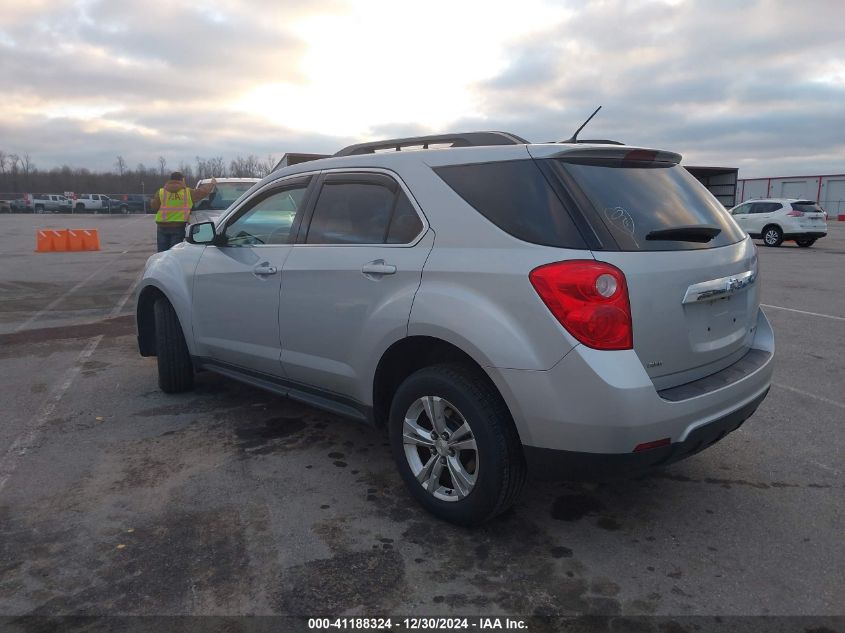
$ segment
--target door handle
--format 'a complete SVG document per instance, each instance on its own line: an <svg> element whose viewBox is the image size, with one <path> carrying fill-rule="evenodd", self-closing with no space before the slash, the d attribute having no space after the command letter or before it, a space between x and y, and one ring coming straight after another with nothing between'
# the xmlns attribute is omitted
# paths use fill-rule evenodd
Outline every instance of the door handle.
<svg viewBox="0 0 845 633"><path fill-rule="evenodd" d="M396 273L397 269L395 265L386 264L382 258L368 263L363 266L361 270L364 275L368 275L378 276L394 274Z"/></svg>
<svg viewBox="0 0 845 633"><path fill-rule="evenodd" d="M253 273L258 276L263 276L272 275L277 272L277 268L268 264L269 263L265 263L257 266L253 268Z"/></svg>

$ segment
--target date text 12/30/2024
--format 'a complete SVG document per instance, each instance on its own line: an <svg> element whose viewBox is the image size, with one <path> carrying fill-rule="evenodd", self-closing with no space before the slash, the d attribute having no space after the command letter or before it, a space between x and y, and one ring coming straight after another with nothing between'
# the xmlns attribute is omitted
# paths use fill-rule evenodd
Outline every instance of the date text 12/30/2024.
<svg viewBox="0 0 845 633"><path fill-rule="evenodd" d="M309 618L308 623L309 630L449 630L523 630L528 628L526 622L520 618L498 617L451 618L424 617L384 618L346 617L348 618Z"/></svg>

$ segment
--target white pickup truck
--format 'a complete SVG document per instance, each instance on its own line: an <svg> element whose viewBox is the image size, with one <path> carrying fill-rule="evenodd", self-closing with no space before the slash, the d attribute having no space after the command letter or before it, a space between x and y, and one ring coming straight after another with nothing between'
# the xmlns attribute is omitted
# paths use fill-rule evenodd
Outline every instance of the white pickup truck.
<svg viewBox="0 0 845 633"><path fill-rule="evenodd" d="M93 211L94 213L103 212L109 213L110 209L110 201L109 197L102 194L79 194L74 203L74 212L82 212Z"/></svg>

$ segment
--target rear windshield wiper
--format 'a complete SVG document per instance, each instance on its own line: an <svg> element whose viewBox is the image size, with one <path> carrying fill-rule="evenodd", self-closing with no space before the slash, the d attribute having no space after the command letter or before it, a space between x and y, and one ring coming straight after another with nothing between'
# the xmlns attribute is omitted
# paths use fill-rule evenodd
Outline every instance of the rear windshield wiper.
<svg viewBox="0 0 845 633"><path fill-rule="evenodd" d="M714 226L704 225L695 225L691 226L684 226L657 230L649 232L646 236L646 240L653 241L679 241L705 243L710 241L720 233L721 229Z"/></svg>

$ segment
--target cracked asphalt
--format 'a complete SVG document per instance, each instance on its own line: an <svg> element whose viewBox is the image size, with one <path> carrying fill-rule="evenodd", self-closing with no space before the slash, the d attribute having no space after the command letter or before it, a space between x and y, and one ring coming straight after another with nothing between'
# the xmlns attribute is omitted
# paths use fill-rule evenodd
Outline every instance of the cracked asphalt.
<svg viewBox="0 0 845 633"><path fill-rule="evenodd" d="M845 223L831 223L830 235L811 248L760 249L764 302L778 341L774 387L756 414L739 430L698 456L637 479L595 484L535 483L514 510L479 530L457 528L431 518L411 500L391 462L385 436L364 426L203 372L193 392L169 397L157 389L155 359L140 358L135 344L133 287L154 243L154 224L150 216L0 216L0 373L3 377L0 434L0 615L180 615L184 614L407 615L845 615L845 389ZM93 253L34 254L34 227L99 228L104 250Z"/></svg>

